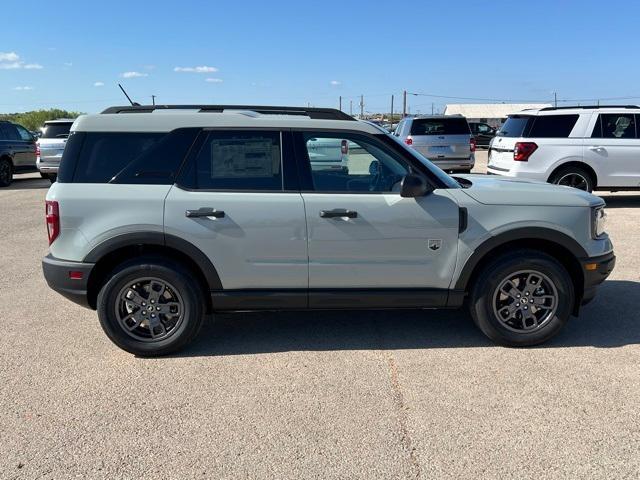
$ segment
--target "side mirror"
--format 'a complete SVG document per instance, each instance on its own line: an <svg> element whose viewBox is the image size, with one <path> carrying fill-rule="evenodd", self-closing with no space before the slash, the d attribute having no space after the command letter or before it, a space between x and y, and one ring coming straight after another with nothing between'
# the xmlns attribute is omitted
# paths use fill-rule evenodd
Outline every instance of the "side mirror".
<svg viewBox="0 0 640 480"><path fill-rule="evenodd" d="M400 189L400 196L406 198L414 198L423 196L433 191L433 189L421 176L409 174L402 179Z"/></svg>

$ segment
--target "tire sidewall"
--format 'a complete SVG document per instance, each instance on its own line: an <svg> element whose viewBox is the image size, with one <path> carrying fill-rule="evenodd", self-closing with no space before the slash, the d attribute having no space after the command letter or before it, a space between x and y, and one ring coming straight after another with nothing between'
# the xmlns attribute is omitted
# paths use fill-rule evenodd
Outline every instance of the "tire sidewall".
<svg viewBox="0 0 640 480"><path fill-rule="evenodd" d="M99 292L97 300L97 311L101 326L111 341L121 348L131 353L141 356L149 356L164 355L179 350L192 340L197 334L202 323L203 315L203 303L202 292L186 271L178 265L165 262L146 262L142 264L134 264L124 265L115 271ZM119 324L116 314L116 307L118 303L118 295L126 285L142 277L155 277L168 282L177 289L183 299L185 312L182 322L174 333L167 338L153 342L145 342L137 340L125 332Z"/></svg>
<svg viewBox="0 0 640 480"><path fill-rule="evenodd" d="M13 166L11 162L5 158L1 159L0 160L0 168L3 168L6 164L10 172L9 173L8 178L4 179L0 176L0 187L5 187L9 186L12 182L13 178Z"/></svg>
<svg viewBox="0 0 640 480"><path fill-rule="evenodd" d="M587 185L587 192L592 193L594 186L594 180L590 174L582 168L576 167L567 167L562 169L555 174L554 175L551 183L558 185L559 180L565 175L573 173L578 174L586 179Z"/></svg>
<svg viewBox="0 0 640 480"><path fill-rule="evenodd" d="M573 284L567 271L550 256L522 251L502 258L492 264L479 279L479 283L474 290L471 307L474 320L480 329L490 338L500 344L510 346L531 346L543 343L557 334L567 322L571 314L574 300L574 291ZM532 332L520 333L507 329L496 316L493 310L493 301L496 290L502 281L509 275L520 270L535 270L546 275L556 287L558 295L558 305L554 317L539 329Z"/></svg>

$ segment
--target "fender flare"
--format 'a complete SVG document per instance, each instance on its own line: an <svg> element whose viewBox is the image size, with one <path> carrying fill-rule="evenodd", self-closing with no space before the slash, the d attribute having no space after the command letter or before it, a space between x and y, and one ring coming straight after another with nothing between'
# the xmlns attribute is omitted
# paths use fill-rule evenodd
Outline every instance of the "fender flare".
<svg viewBox="0 0 640 480"><path fill-rule="evenodd" d="M522 240L543 240L554 243L566 249L577 259L585 258L589 256L585 250L576 240L565 234L554 229L541 227L523 227L507 231L491 237L478 246L467 260L459 275L454 288L457 290L466 290L469 281L476 267L486 256L491 251L499 246L513 241Z"/></svg>
<svg viewBox="0 0 640 480"><path fill-rule="evenodd" d="M181 252L190 258L201 270L206 280L210 290L222 290L222 284L217 271L207 256L197 247L191 243L181 238L160 232L134 232L116 236L105 241L99 244L88 253L82 261L86 263L96 263L106 255L121 248L139 245L148 245L168 247L172 248Z"/></svg>

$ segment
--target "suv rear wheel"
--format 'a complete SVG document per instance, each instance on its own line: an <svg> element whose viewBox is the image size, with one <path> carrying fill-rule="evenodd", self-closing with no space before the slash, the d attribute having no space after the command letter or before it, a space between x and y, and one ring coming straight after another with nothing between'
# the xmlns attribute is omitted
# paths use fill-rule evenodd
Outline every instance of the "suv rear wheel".
<svg viewBox="0 0 640 480"><path fill-rule="evenodd" d="M2 158L0 161L0 187L4 187L8 186L12 183L13 177L13 166L10 160L6 158Z"/></svg>
<svg viewBox="0 0 640 480"><path fill-rule="evenodd" d="M183 348L199 333L203 320L203 291L190 273L177 263L160 259L147 258L124 264L117 268L98 294L97 308L101 326L109 338L121 348L131 353L142 356L153 356L169 354Z"/></svg>
<svg viewBox="0 0 640 480"><path fill-rule="evenodd" d="M575 166L568 166L560 169L552 175L549 181L554 184L568 186L589 192L592 192L594 187L594 180L589 172L582 168Z"/></svg>
<svg viewBox="0 0 640 480"><path fill-rule="evenodd" d="M487 266L477 280L471 293L470 309L474 322L493 341L506 346L531 346L545 342L557 334L568 321L574 301L574 289L570 276L564 267L551 256L532 250L523 249L498 257Z"/></svg>

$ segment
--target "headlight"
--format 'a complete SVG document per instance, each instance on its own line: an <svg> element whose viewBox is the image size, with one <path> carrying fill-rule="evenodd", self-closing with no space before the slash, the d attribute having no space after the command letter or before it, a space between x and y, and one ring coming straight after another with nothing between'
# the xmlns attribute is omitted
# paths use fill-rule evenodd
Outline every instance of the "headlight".
<svg viewBox="0 0 640 480"><path fill-rule="evenodd" d="M594 238L600 237L605 234L606 214L605 210L604 206L594 207L592 214L592 233Z"/></svg>

